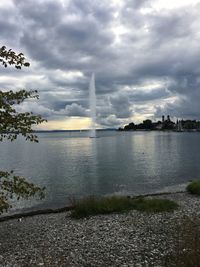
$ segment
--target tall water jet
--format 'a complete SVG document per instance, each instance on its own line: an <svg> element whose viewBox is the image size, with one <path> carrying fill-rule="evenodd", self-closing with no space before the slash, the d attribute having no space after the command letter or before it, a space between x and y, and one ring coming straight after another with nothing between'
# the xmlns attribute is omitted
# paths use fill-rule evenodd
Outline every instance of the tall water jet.
<svg viewBox="0 0 200 267"><path fill-rule="evenodd" d="M95 138L96 136L96 98L95 81L95 76L93 72L92 74L89 87L89 91L90 107L90 115L91 119L90 134L90 138Z"/></svg>

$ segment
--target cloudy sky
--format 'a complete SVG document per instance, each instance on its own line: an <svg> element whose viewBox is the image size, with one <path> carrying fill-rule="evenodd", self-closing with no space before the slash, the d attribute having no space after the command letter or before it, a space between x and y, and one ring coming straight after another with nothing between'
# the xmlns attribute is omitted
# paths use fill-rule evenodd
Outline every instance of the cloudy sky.
<svg viewBox="0 0 200 267"><path fill-rule="evenodd" d="M169 114L175 118L191 118L200 119L200 0L70 0L0 0L0 28L1 44L18 52L23 52L31 64L29 68L21 70L0 68L0 83L1 89L38 89L40 96L40 100L26 102L20 107L20 111L31 111L38 113L47 118L49 122L39 127L45 129L83 129L89 127L89 95L88 85L91 73L95 71L96 79L97 107L97 121L98 127L119 127L131 121L138 122L148 118L154 120L160 118L162 114Z"/></svg>

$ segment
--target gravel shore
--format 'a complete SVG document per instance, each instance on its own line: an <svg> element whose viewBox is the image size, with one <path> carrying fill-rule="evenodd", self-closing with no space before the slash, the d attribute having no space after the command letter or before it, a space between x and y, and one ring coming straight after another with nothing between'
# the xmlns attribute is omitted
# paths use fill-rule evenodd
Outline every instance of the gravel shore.
<svg viewBox="0 0 200 267"><path fill-rule="evenodd" d="M56 214L38 215L32 217L22 218L21 220L15 219L0 223L0 266L8 267L27 266L51 266L96 267L117 266L121 267L130 266L163 266L162 259L163 255L167 254L171 246L171 242L170 235L175 226L174 223L175 219L179 219L185 215L200 217L200 197L196 197L185 193L174 193L158 197L165 198L177 201L180 207L177 211L170 213L147 214L135 211L122 214L100 215L87 219L75 220L70 218L70 212L65 212Z"/></svg>

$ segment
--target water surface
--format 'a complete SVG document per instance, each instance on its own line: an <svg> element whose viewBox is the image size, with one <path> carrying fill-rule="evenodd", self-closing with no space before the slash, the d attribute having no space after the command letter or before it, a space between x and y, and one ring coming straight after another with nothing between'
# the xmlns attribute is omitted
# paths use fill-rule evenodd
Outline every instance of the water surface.
<svg viewBox="0 0 200 267"><path fill-rule="evenodd" d="M200 133L151 132L119 132L112 131L108 132L97 132L99 138L93 139L87 137L88 132L73 132L39 133L39 144L35 144L19 139L15 142L4 142L0 144L0 169L7 170L14 170L16 174L21 175L42 186L46 186L46 197L42 202L34 199L25 202L23 201L16 203L15 209L25 209L29 208L34 209L62 207L69 203L70 199L89 195L126 194L134 195L162 191L178 190L190 180L200 178L200 151L199 147L200 139Z"/></svg>

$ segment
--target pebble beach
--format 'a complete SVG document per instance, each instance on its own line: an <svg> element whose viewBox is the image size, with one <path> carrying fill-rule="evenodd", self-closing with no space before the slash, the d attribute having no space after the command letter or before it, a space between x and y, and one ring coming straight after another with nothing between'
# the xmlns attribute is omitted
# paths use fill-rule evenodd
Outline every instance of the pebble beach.
<svg viewBox="0 0 200 267"><path fill-rule="evenodd" d="M170 199L175 201L180 205L179 209L173 212L157 213L152 214L140 212L134 210L127 213L118 214L100 215L84 219L75 220L70 217L70 211L53 214L38 215L0 222L0 266L4 267L53 266L85 267L124 266L163 266L163 256L167 255L172 247L172 241L170 237L172 232L176 226L175 222L184 216L195 217L200 218L200 197L191 195L184 193L175 193L159 196L157 197Z"/></svg>

